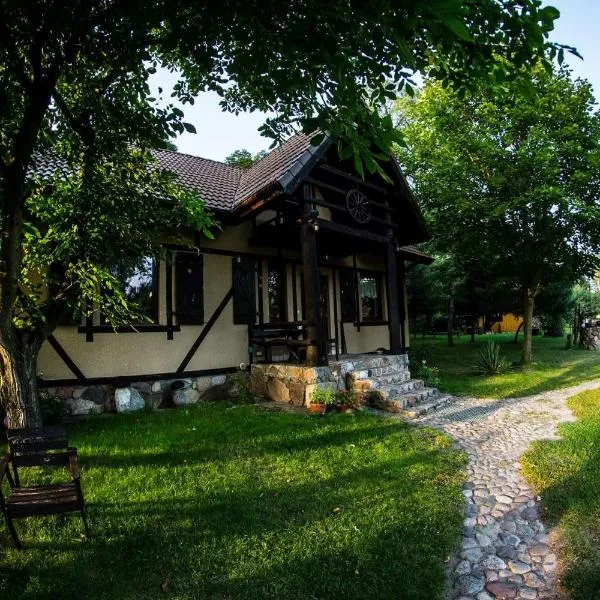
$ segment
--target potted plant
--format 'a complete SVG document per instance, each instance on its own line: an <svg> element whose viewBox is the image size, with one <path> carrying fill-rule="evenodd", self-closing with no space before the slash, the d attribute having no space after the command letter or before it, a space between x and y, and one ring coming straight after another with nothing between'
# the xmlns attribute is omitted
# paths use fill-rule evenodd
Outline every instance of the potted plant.
<svg viewBox="0 0 600 600"><path fill-rule="evenodd" d="M346 412L350 409L353 409L359 406L360 400L360 395L358 391L353 389L349 389L347 390L341 390L336 393L337 406L340 412Z"/></svg>
<svg viewBox="0 0 600 600"><path fill-rule="evenodd" d="M326 392L330 391L320 388L316 388L311 396L310 401L308 408L311 413L318 414L324 414L327 409L327 405L328 395Z"/></svg>

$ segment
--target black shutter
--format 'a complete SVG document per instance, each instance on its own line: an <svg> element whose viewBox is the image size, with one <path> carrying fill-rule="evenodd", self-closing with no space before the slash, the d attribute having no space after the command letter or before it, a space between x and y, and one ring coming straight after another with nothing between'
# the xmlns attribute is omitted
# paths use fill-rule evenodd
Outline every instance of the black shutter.
<svg viewBox="0 0 600 600"><path fill-rule="evenodd" d="M203 284L203 255L199 254L178 252L176 256L175 265L175 281L176 313L179 325L192 325L204 323Z"/></svg>
<svg viewBox="0 0 600 600"><path fill-rule="evenodd" d="M255 274L256 264L254 260L243 257L237 257L233 259L232 267L233 277L233 306L234 324L255 324L257 316L255 280Z"/></svg>

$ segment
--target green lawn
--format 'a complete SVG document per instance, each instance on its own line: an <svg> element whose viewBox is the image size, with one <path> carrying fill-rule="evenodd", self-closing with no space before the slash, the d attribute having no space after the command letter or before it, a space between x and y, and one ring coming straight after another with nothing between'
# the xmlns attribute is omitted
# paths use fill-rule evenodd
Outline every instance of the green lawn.
<svg viewBox="0 0 600 600"><path fill-rule="evenodd" d="M568 403L578 418L577 422L560 425L560 432L563 437L560 441L545 441L534 444L522 459L523 472L533 487L541 495L546 520L553 524L558 524L561 544L562 584L569 597L575 600L592 600L600 597L600 389L580 394L570 399Z"/></svg>
<svg viewBox="0 0 600 600"><path fill-rule="evenodd" d="M478 350L482 344L491 339L500 344L503 352L511 361L518 362L522 343L512 344L513 334L476 335L476 344L470 343L470 336L463 335L457 338L453 348L446 347L446 336L439 335L435 338L431 336L422 339L420 335L411 338L411 347L416 349L429 348L431 355L430 365L440 368L441 389L456 395L466 395L484 398L501 398L530 395L546 391L575 385L584 381L600 377L600 352L585 351L578 349L566 350L566 338L554 338L534 337L533 348L534 364L526 369L516 368L505 374L491 377L485 377L474 374L473 367L477 360Z"/></svg>
<svg viewBox="0 0 600 600"><path fill-rule="evenodd" d="M4 527L0 527L0 599L105 599L346 598L403 598L430 600L441 597L444 585L444 561L460 539L463 504L461 489L465 461L445 435L362 413L325 416L269 411L253 406L233 406L222 403L166 412L95 417L70 428L70 439L78 447L83 468L83 483L93 535L91 541L80 540L81 520L74 516L16 522L27 549L21 553L13 549Z"/></svg>

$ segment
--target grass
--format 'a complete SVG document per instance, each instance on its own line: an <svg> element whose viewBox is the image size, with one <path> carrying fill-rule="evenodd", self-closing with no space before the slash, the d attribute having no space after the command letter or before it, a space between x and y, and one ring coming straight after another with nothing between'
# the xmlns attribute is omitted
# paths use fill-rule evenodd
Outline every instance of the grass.
<svg viewBox="0 0 600 600"><path fill-rule="evenodd" d="M561 584L568 596L574 600L587 600L600 598L600 389L579 394L567 401L577 418L577 422L560 425L561 440L536 442L521 459L524 474L534 488L541 496L546 521L558 525L560 542Z"/></svg>
<svg viewBox="0 0 600 600"><path fill-rule="evenodd" d="M461 488L465 458L454 450L449 438L440 433L361 413L319 417L295 413L266 411L251 405L231 406L218 403L159 413L95 417L70 428L70 441L78 447L93 536L89 541L81 540L81 521L75 516L32 519L16 522L27 549L20 553L12 548L4 527L0 527L0 597L12 599L112 599L355 598L399 598L431 600L443 596L445 560L460 538L463 502Z"/></svg>
<svg viewBox="0 0 600 600"><path fill-rule="evenodd" d="M420 335L411 339L411 348L416 349L428 348L431 355L430 364L440 368L441 389L455 395L464 395L485 398L504 398L531 395L546 391L572 386L591 379L600 378L600 352L587 351L578 349L566 350L566 338L555 338L533 337L533 354L534 364L524 369L517 367L504 374L486 377L476 374L474 368L480 347L488 340L492 339L501 346L501 351L511 362L518 363L521 350L521 343L512 344L514 334L497 334L492 336L476 336L476 344L470 343L470 336L464 335L456 338L454 348L447 347L445 336L430 337L422 339Z"/></svg>

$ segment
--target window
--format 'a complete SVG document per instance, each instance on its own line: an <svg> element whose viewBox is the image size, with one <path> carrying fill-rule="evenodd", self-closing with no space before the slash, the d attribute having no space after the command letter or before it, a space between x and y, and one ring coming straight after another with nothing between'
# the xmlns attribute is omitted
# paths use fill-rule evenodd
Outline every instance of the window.
<svg viewBox="0 0 600 600"><path fill-rule="evenodd" d="M381 294L381 280L379 276L375 275L367 275L361 274L360 279L359 288L361 312L361 320L366 321L379 321L383 320L383 316Z"/></svg>
<svg viewBox="0 0 600 600"><path fill-rule="evenodd" d="M268 263L268 274L267 278L269 310L268 322L282 322L286 320L285 301L285 272L283 263L279 261L274 261L270 260Z"/></svg>
<svg viewBox="0 0 600 600"><path fill-rule="evenodd" d="M356 276L354 271L350 270L340 270L339 275L340 280L341 310L341 318L343 322L354 322L357 320L356 307Z"/></svg>
<svg viewBox="0 0 600 600"><path fill-rule="evenodd" d="M175 267L175 283L176 313L179 325L192 325L204 323L203 288L203 255L189 252L178 252L176 256Z"/></svg>
<svg viewBox="0 0 600 600"><path fill-rule="evenodd" d="M157 300L158 282L158 270L155 261L152 257L143 257L137 265L132 266L116 265L111 268L111 273L122 282L123 290L125 296L128 301L137 305L139 312L146 316L154 323L158 323L158 304ZM139 324L144 323L147 321L140 321Z"/></svg>

